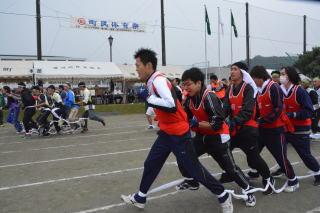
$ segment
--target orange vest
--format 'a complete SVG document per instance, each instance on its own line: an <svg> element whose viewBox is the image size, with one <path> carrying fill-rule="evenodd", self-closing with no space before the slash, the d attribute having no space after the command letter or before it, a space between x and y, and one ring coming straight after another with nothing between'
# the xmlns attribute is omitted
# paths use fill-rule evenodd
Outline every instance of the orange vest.
<svg viewBox="0 0 320 213"><path fill-rule="evenodd" d="M301 108L300 104L297 102L296 95L297 90L300 86L299 85L295 85L292 89L292 92L290 96L288 97L284 97L284 101L285 109L286 112L296 112L300 110ZM310 126L311 124L312 123L310 118L302 120L294 119L295 118L290 118L290 122L295 126Z"/></svg>
<svg viewBox="0 0 320 213"><path fill-rule="evenodd" d="M273 107L270 94L270 87L274 84L276 84L276 82L270 80L270 81L266 87L266 89L264 93L262 94L258 94L258 95L257 99L260 113L261 118L262 117L264 117L271 113L272 113ZM285 125L281 118L281 116L280 116L272 123L266 123L261 125L262 128L275 128L282 127Z"/></svg>
<svg viewBox="0 0 320 213"><path fill-rule="evenodd" d="M209 122L208 115L204 108L204 101L205 97L212 91L206 90L205 91L202 97L200 104L198 108L195 108L194 103L190 99L189 108L192 113L196 118L199 122L204 121ZM197 128L192 128L192 130L200 134L205 135L210 135L225 134L229 134L229 129L226 123L224 121L221 128L222 129L220 129L216 131L211 129L207 129L196 127Z"/></svg>
<svg viewBox="0 0 320 213"><path fill-rule="evenodd" d="M177 110L175 113L171 113L163 111L164 110L154 108L155 113L158 120L158 125L160 129L161 130L170 135L176 135L180 136L183 135L189 131L189 125L186 112L184 110L181 104L177 99L175 102ZM167 86L168 86L170 90L174 90L171 84L167 79ZM153 84L152 83L152 88L154 92L157 96L159 96ZM159 73L154 78L154 79L159 76L163 76L163 74Z"/></svg>
<svg viewBox="0 0 320 213"><path fill-rule="evenodd" d="M225 96L225 92L226 94L225 88L223 87L218 91L215 90L220 86L220 83L222 82L218 81L218 83L211 83L212 90L214 91L219 99L223 99Z"/></svg>
<svg viewBox="0 0 320 213"><path fill-rule="evenodd" d="M244 90L247 84L244 82L237 96L234 96L233 93L233 85L231 85L229 93L229 101L231 106L232 114L232 118L236 117L240 112L242 108L243 100L243 96ZM250 119L244 123L245 126L249 126L257 128L258 126L257 122L255 120L256 108L254 105L254 110L252 115Z"/></svg>

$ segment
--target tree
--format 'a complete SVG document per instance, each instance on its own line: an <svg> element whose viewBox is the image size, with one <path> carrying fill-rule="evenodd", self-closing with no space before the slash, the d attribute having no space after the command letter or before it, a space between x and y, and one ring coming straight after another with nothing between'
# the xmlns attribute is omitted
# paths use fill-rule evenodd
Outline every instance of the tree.
<svg viewBox="0 0 320 213"><path fill-rule="evenodd" d="M299 58L294 65L296 67L304 74L310 77L320 77L320 47L315 47L311 50L313 51L307 51L306 53L299 55Z"/></svg>

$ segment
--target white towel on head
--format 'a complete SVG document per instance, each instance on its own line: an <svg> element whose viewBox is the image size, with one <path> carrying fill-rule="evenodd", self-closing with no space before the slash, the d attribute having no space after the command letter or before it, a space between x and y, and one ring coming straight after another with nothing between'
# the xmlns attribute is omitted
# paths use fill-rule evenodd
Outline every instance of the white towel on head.
<svg viewBox="0 0 320 213"><path fill-rule="evenodd" d="M244 70L240 69L243 75L243 79L245 83L246 81L246 83L251 85L253 87L254 93L254 98L255 98L258 92L258 89L254 81L250 75L249 73Z"/></svg>

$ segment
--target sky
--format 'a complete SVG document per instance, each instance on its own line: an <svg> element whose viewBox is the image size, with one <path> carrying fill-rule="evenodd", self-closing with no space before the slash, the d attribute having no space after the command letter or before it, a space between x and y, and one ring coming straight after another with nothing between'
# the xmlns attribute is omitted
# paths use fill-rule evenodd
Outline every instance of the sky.
<svg viewBox="0 0 320 213"><path fill-rule="evenodd" d="M151 48L158 53L159 63L161 62L160 0L41 0L42 28L42 55L66 56L71 57L84 58L90 61L109 61L109 44L107 39L111 34L114 38L113 45L113 62L121 64L125 63L134 64L133 55L138 48L145 47ZM245 39L245 0L164 0L165 10L167 64L188 66L195 65L203 65L205 61L205 37L204 4L207 7L212 33L207 39L208 60L211 66L218 66L218 6L220 10L220 15L223 25L223 31L220 35L220 65L223 66L239 60L243 60L246 56ZM301 54L303 50L303 15L307 15L307 49L311 50L313 46L320 46L320 3L309 1L270 0L246 0L249 4L250 52L251 58L257 55L268 56L280 56ZM35 0L0 0L0 54L21 55L35 55L37 51L36 42L36 26L34 16L18 15L16 14L35 14ZM146 24L145 32L141 33L133 32L116 32L70 28L70 16L106 20L133 21ZM232 10L239 35L239 38L232 37L233 51L233 61L231 61L231 45L230 10Z"/></svg>

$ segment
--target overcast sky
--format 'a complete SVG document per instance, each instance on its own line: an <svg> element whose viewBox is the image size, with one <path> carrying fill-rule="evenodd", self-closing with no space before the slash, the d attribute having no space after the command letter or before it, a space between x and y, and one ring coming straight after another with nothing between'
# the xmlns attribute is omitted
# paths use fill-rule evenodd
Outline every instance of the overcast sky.
<svg viewBox="0 0 320 213"><path fill-rule="evenodd" d="M160 0L41 0L41 12L43 16L69 17L71 16L107 20L134 21L147 24L145 33L121 32L113 32L71 28L69 18L52 18L46 17L42 18L42 49L43 55L49 55L79 57L92 61L109 61L109 46L107 38L110 34L114 37L113 48L113 62L133 64L132 54L140 47L148 47L154 49L159 55L159 61L161 61L160 10ZM218 37L217 33L218 19L217 7L220 7L222 21L224 25L224 35L221 35L221 65L230 64L230 9L232 9L239 35L238 39L233 37L233 49L234 61L245 59L245 1L239 0L228 1L224 0L164 0L165 8L167 64L182 65L189 65L204 62L204 5L206 3L213 34L207 38L208 58L212 66L218 65ZM271 56L284 56L286 52L292 55L301 53L303 49L303 15L307 15L307 48L310 49L316 45L320 46L320 3L301 1L260 0L248 0L250 8L251 57L256 55ZM31 16L23 16L0 14L0 54L36 54L36 37L35 18ZM35 14L35 0L0 0L0 12L13 13Z"/></svg>

